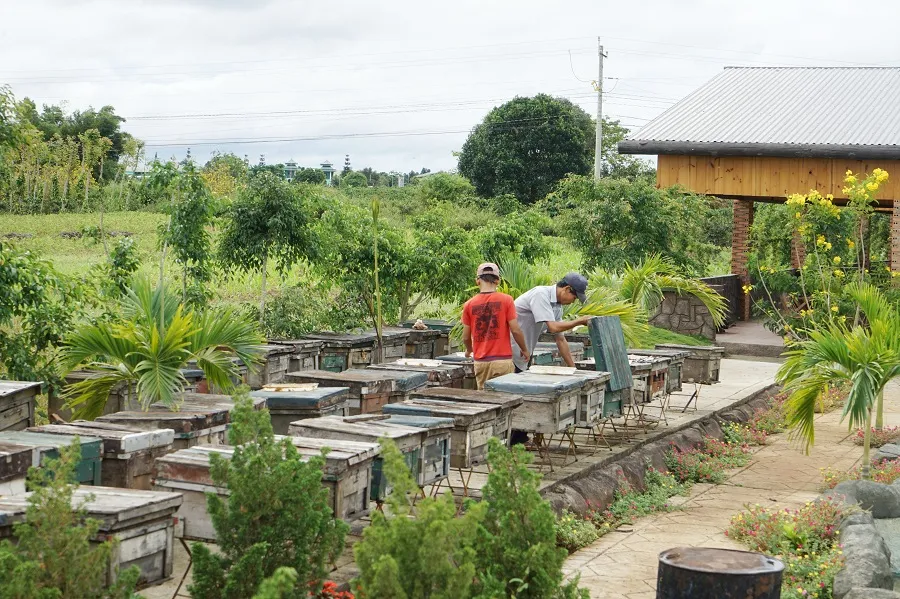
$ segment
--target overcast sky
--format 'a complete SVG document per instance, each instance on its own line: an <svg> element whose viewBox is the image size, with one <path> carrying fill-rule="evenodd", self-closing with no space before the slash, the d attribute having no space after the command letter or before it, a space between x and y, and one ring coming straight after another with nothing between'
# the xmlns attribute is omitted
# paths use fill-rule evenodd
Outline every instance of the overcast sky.
<svg viewBox="0 0 900 599"><path fill-rule="evenodd" d="M596 97L589 82L598 77L597 36L602 38L608 56L604 68L604 113L636 129L728 65L900 65L900 2L885 0L856 5L830 0L679 1L536 0L372 1L223 0L0 0L0 84L9 83L17 97L29 96L39 104L67 102L70 109L110 104L128 120L123 128L146 142L148 156L183 158L188 147L202 165L214 150L247 154L253 164L264 154L269 164L293 159L302 165L316 165L327 159L340 166L348 153L354 168L371 166L379 170L452 169L467 133L491 108L515 96L542 92L565 96L595 115Z"/></svg>

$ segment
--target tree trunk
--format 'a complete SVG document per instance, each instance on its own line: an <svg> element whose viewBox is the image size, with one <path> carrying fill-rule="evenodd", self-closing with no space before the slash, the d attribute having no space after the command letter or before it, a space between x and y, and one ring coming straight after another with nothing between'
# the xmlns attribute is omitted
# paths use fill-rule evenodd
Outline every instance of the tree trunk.
<svg viewBox="0 0 900 599"><path fill-rule="evenodd" d="M862 460L861 479L868 480L871 478L870 467L870 450L872 427L872 410L870 407L867 414L866 427L864 435L863 456Z"/></svg>
<svg viewBox="0 0 900 599"><path fill-rule="evenodd" d="M267 257L263 259L262 267L261 286L261 291L259 308L260 314L260 325L263 326L264 324L265 303L266 293Z"/></svg>
<svg viewBox="0 0 900 599"><path fill-rule="evenodd" d="M182 303L185 304L187 303L186 287L187 279L187 263L184 263L183 266L183 295Z"/></svg>
<svg viewBox="0 0 900 599"><path fill-rule="evenodd" d="M875 423L875 429L879 432L883 430L883 415L884 393L883 388L879 393L877 399L877 407Z"/></svg>

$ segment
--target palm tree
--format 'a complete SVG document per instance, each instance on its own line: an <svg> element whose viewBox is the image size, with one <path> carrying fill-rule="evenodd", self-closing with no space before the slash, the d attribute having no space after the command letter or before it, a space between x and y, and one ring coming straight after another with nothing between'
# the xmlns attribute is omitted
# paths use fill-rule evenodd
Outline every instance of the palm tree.
<svg viewBox="0 0 900 599"><path fill-rule="evenodd" d="M877 413L878 422L882 420L884 387L893 379L900 376L900 313L877 287L867 283L850 283L845 288L846 296L857 304L861 317L849 327L841 317L835 317L817 329L810 331L808 339L797 343L794 348L786 353L787 359L776 377L790 394L787 404L787 418L796 435L804 441L807 451L814 442L814 426L815 406L821 395L830 385L849 384L850 389L841 418L849 417L849 428L865 426L865 434L862 473L864 478L869 478L870 446L873 412Z"/></svg>
<svg viewBox="0 0 900 599"><path fill-rule="evenodd" d="M163 285L153 289L148 280L137 278L123 300L123 320L116 323L102 322L81 327L68 338L64 347L62 361L67 372L77 369L89 370L97 375L69 386L63 396L78 418L93 419L101 415L113 386L124 382L129 390L134 388L138 399L144 410L157 401L176 409L178 402L178 394L184 390L186 381L181 371L190 361L195 361L211 384L226 390L234 387L232 380L239 375L238 366L231 358L235 356L248 366L258 361L261 354L264 338L251 323L231 310L211 310L201 313L186 310L177 297L168 293Z"/></svg>
<svg viewBox="0 0 900 599"><path fill-rule="evenodd" d="M710 311L715 327L720 327L725 321L725 299L713 289L700 280L681 276L675 264L668 259L658 255L652 255L636 265L627 265L620 275L600 269L596 269L587 275L592 287L614 290L619 298L639 307L648 315L654 314L664 299L664 292L672 291L679 295L686 294L694 295Z"/></svg>

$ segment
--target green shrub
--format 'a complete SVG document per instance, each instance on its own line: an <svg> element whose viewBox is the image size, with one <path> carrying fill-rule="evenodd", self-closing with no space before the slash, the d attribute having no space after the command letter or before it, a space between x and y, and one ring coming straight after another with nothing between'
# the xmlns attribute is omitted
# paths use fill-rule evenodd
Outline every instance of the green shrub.
<svg viewBox="0 0 900 599"><path fill-rule="evenodd" d="M648 468L644 480L645 491L641 492L633 488L624 477L620 477L613 501L606 509L600 509L588 504L588 516L598 530L600 535L606 534L620 525L633 523L637 518L655 513L671 511L675 509L669 501L673 496L687 494L690 485L679 483L673 475L661 472L653 468Z"/></svg>
<svg viewBox="0 0 900 599"><path fill-rule="evenodd" d="M489 448L488 461L492 469L482 490L483 502L487 510L480 527L476 546L478 570L482 596L491 596L489 590L501 586L504 596L513 596L523 599L587 597L587 591L578 587L578 580L565 580L562 570L567 551L556 546L559 529L550 504L541 497L538 489L540 476L527 468L533 457L520 445L508 449L492 438ZM572 532L573 548L579 543L589 542L596 538L596 531L591 532L586 521L582 524L566 520L564 525L566 538Z"/></svg>
<svg viewBox="0 0 900 599"><path fill-rule="evenodd" d="M329 566L343 549L347 525L333 516L328 499L328 493L321 483L324 459L317 457L304 462L288 439L275 440L267 410L255 411L245 390L236 393L229 442L236 447L230 461L216 454L211 455L210 474L216 485L227 487L229 494L227 502L214 493L207 494L207 508L214 526L221 555L212 553L205 544L193 544L194 580L189 589L194 599L244 599L255 594L265 579L284 567L294 568L297 580L292 591L280 596L306 599L310 591L320 589Z"/></svg>
<svg viewBox="0 0 900 599"><path fill-rule="evenodd" d="M361 575L353 582L366 599L425 599L431 597L450 599L469 599L476 574L474 542L486 504L471 506L462 517L456 517L457 508L451 495L423 499L413 508L411 501L419 490L399 451L392 442L386 440L381 442L384 471L393 489L388 499L390 517L379 511L373 513L371 525L363 531L363 539L354 546L354 553Z"/></svg>
<svg viewBox="0 0 900 599"><path fill-rule="evenodd" d="M556 544L571 553L579 549L589 545L599 538L599 534L597 529L591 521L569 511L565 509L556 521Z"/></svg>
<svg viewBox="0 0 900 599"><path fill-rule="evenodd" d="M0 541L0 599L53 599L57 598L100 599L126 599L132 597L140 572L136 566L119 572L115 583L108 588L106 584L110 557L114 547L114 541L92 544L98 533L100 522L86 518L84 505L72 505L76 467L80 460L80 447L77 440L69 447L61 449L59 460L50 460L41 468L32 468L27 476L33 492L29 498L25 521L14 526L14 534L18 541L15 545L6 540Z"/></svg>

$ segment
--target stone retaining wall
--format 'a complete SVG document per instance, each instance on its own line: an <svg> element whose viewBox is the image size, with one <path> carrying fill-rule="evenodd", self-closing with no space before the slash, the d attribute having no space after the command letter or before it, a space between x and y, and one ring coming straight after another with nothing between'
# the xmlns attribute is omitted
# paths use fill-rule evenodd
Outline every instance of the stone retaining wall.
<svg viewBox="0 0 900 599"><path fill-rule="evenodd" d="M700 335L714 342L716 338L716 328L711 315L706 306L692 294L678 294L667 290L657 312L650 320L650 324L682 334L695 335Z"/></svg>
<svg viewBox="0 0 900 599"><path fill-rule="evenodd" d="M638 443L627 453L611 454L608 459L600 462L587 469L561 479L541 492L557 512L566 509L581 514L588 512L588 502L594 509L604 509L611 504L622 477L633 489L644 490L644 475L648 466L665 471L664 455L673 444L682 450L698 446L704 437L724 438L720 422L748 422L757 410L765 408L772 391L776 386L772 385L746 398L742 403L712 413L703 419L675 427L666 435Z"/></svg>

